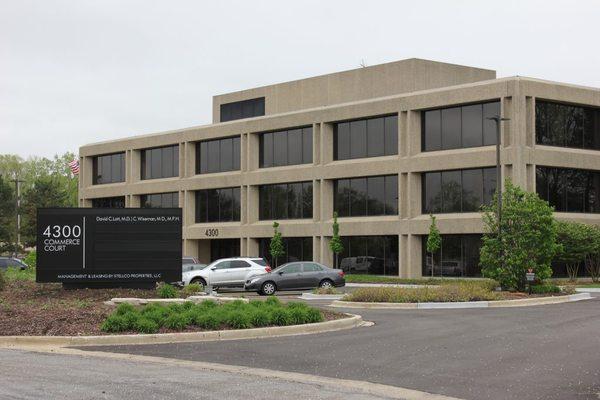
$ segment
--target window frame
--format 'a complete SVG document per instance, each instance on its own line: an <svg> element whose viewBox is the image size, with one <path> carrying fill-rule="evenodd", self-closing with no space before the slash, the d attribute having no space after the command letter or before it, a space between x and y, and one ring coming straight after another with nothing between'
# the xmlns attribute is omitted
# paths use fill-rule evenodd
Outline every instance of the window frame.
<svg viewBox="0 0 600 400"><path fill-rule="evenodd" d="M333 161L339 161L368 158L391 156L398 156L398 139L399 113L386 114L338 121L333 122ZM369 126L375 125L372 120L381 119L383 128L382 137L383 135L383 154L369 155L369 140L371 135L369 133ZM357 149L352 146L353 124L357 130L359 123L364 124L364 134L365 140L363 153L360 152L356 153ZM340 141L340 126L344 127L348 124L347 135L347 144ZM343 143L344 149L347 153L347 157L340 157L340 144ZM388 132L388 120L395 120L395 124L389 126L389 130L393 132L390 138ZM358 131L355 134L355 140L363 137L362 132ZM391 141L391 144L387 144L388 139L396 139ZM396 129L392 129L394 125Z"/></svg>

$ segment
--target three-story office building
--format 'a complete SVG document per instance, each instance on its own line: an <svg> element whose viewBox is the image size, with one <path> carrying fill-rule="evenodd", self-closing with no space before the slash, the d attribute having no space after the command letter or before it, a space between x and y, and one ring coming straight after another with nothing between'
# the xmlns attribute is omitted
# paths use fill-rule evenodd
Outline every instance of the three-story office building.
<svg viewBox="0 0 600 400"><path fill-rule="evenodd" d="M497 115L510 118L501 129L501 174L521 187L537 193L555 207L557 218L600 223L600 90L521 77L496 79L495 71L416 59L401 61L220 95L213 97L213 124L86 145L80 148L80 205L84 207L183 207L183 252L206 262L222 257L236 255L269 257L268 250L274 220L280 223L287 253L280 261L310 259L332 265L334 259L328 245L332 234L332 214L337 211L345 251L339 256L346 271L405 276L480 276L479 249L483 228L480 206L490 202L496 186L496 125L486 118ZM433 270L424 245L430 222L429 214L435 214L444 240Z"/></svg>

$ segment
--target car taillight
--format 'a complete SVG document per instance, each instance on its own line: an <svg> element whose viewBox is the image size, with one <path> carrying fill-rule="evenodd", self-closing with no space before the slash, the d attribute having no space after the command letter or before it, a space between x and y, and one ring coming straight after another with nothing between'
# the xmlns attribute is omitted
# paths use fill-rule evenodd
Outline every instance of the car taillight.
<svg viewBox="0 0 600 400"><path fill-rule="evenodd" d="M345 275L344 271L340 271L338 272L339 276L343 278Z"/></svg>
<svg viewBox="0 0 600 400"><path fill-rule="evenodd" d="M266 266L265 269L266 272L269 273L273 270L269 267L271 266Z"/></svg>

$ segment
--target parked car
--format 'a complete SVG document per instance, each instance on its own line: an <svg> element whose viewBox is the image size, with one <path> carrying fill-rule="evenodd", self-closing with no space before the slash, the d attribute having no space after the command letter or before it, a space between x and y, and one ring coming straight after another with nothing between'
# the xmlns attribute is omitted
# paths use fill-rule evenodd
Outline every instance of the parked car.
<svg viewBox="0 0 600 400"><path fill-rule="evenodd" d="M340 263L340 267L344 272L349 273L366 273L375 274L379 272L377 271L383 270L383 259L370 256L360 256L356 257L347 257L342 259Z"/></svg>
<svg viewBox="0 0 600 400"><path fill-rule="evenodd" d="M182 258L182 265L196 264L200 264L199 263L198 259L194 257L184 256Z"/></svg>
<svg viewBox="0 0 600 400"><path fill-rule="evenodd" d="M26 269L28 266L26 263L21 260L17 258L9 257L0 257L0 270L5 270L10 267L19 268L22 270Z"/></svg>
<svg viewBox="0 0 600 400"><path fill-rule="evenodd" d="M262 295L271 295L280 290L287 290L310 289L318 287L340 287L345 285L345 274L342 270L330 268L315 262L292 262L283 265L272 272L247 279L244 286L245 290L254 291Z"/></svg>
<svg viewBox="0 0 600 400"><path fill-rule="evenodd" d="M215 287L243 287L246 279L246 276L250 274L258 274L270 272L271 269L264 259L260 258L246 257L237 257L233 258L226 258L217 260L211 263L203 269L193 270L183 273L183 284L198 283L204 286L209 284Z"/></svg>

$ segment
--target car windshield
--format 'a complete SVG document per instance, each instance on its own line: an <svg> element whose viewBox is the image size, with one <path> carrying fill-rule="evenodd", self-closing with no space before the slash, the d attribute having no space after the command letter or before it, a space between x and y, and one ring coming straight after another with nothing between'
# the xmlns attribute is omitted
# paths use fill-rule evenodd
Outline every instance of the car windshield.
<svg viewBox="0 0 600 400"><path fill-rule="evenodd" d="M182 272L187 272L195 270L201 270L207 267L207 265L203 264L187 264L182 266Z"/></svg>

